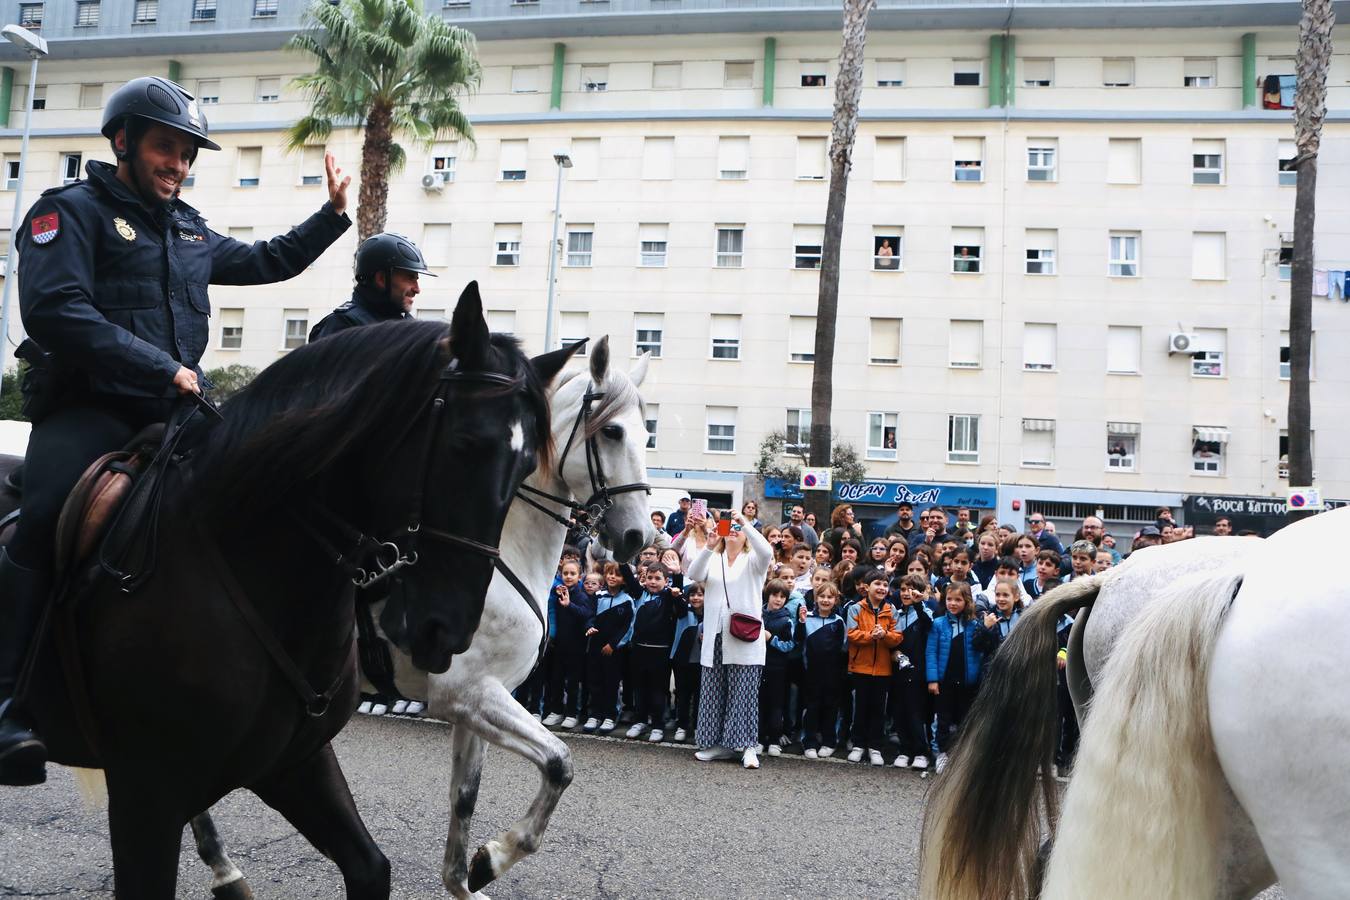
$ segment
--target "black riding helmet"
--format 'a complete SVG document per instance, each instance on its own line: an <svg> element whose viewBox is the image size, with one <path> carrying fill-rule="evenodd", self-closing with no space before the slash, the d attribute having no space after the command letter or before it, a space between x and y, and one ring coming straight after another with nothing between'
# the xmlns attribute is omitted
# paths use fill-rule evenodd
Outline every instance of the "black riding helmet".
<svg viewBox="0 0 1350 900"><path fill-rule="evenodd" d="M408 238L394 233L383 232L371 236L361 243L355 255L355 278L358 283L372 283L375 273L399 269L435 277L429 270L421 252Z"/></svg>
<svg viewBox="0 0 1350 900"><path fill-rule="evenodd" d="M115 91L105 107L101 134L112 142L119 129L126 127L133 118L168 126L193 136L197 148L220 150L220 146L209 139L207 120L201 112L193 95L177 84L167 79L155 76L147 76L134 79ZM131 154L127 152L118 152L114 146L114 153L120 160ZM133 149L134 142L128 134L128 151Z"/></svg>

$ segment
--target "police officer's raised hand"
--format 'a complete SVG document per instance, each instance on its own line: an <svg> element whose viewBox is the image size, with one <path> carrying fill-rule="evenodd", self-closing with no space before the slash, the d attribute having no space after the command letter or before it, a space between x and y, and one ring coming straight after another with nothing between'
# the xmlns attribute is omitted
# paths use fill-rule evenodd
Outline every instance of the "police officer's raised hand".
<svg viewBox="0 0 1350 900"><path fill-rule="evenodd" d="M341 174L341 169L337 167L333 155L325 152L325 163L327 187L330 197L330 201L335 212L340 215L344 213L347 205L346 191L351 181L351 176L344 177L339 183L338 178Z"/></svg>
<svg viewBox="0 0 1350 900"><path fill-rule="evenodd" d="M172 385L178 390L180 395L186 395L196 393L200 393L197 376L193 370L180 366L173 379Z"/></svg>

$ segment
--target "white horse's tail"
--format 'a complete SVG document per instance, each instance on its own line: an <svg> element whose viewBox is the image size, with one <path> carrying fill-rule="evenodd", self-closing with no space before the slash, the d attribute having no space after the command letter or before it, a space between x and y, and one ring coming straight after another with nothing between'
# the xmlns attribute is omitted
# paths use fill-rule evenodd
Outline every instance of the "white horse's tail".
<svg viewBox="0 0 1350 900"><path fill-rule="evenodd" d="M78 790L87 808L93 811L99 811L107 808L108 802L107 784L105 774L102 769L72 768Z"/></svg>
<svg viewBox="0 0 1350 900"><path fill-rule="evenodd" d="M1214 898L1220 878L1221 776L1210 729L1207 696L1208 672L1222 621L1241 582L1241 574L1200 575L1179 579L1164 594L1147 603L1122 632L1102 672L1084 725L1074 776L1068 788L1042 895L1043 900L1074 900L1092 896L1131 900Z"/></svg>

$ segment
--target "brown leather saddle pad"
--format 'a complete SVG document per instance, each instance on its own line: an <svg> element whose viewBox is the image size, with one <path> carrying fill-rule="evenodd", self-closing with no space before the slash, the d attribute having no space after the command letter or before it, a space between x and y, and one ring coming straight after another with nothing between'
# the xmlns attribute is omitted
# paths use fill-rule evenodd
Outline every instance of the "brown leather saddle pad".
<svg viewBox="0 0 1350 900"><path fill-rule="evenodd" d="M165 427L162 423L148 426L135 436L123 449L105 454L89 466L69 494L59 517L55 540L56 571L58 579L89 558L98 546L141 473L151 462L160 446Z"/></svg>

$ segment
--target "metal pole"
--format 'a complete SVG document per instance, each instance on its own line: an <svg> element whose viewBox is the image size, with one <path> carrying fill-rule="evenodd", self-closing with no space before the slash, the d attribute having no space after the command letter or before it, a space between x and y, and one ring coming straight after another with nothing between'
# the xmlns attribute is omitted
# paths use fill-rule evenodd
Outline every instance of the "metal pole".
<svg viewBox="0 0 1350 900"><path fill-rule="evenodd" d="M22 203L24 179L26 172L26 156L28 149L39 56L33 53L32 58L19 165L18 182L15 189L14 204L3 290L0 300L0 375L4 370L8 351L9 335L9 316L11 289L15 276L15 252L24 210Z"/></svg>
<svg viewBox="0 0 1350 900"><path fill-rule="evenodd" d="M544 352L552 351L554 309L555 269L558 252L558 234L560 215L560 204L561 188L564 166L558 162L555 196L555 205L552 237L549 248L548 286Z"/></svg>

